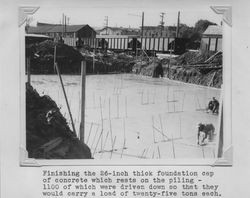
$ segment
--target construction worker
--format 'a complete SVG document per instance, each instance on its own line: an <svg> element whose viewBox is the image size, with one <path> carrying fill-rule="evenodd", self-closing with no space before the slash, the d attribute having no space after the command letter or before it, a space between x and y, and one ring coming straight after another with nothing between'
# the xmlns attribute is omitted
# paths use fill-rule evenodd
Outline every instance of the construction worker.
<svg viewBox="0 0 250 198"><path fill-rule="evenodd" d="M219 110L219 102L218 101L214 96L211 101L208 103L207 112L211 111L213 114L218 114Z"/></svg>

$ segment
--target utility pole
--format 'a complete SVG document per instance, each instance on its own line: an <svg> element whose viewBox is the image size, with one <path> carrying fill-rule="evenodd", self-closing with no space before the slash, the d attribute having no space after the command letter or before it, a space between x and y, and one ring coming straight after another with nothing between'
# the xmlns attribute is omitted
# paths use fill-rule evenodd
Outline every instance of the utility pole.
<svg viewBox="0 0 250 198"><path fill-rule="evenodd" d="M141 37L143 37L144 23L144 12L142 12L142 20L141 33Z"/></svg>
<svg viewBox="0 0 250 198"><path fill-rule="evenodd" d="M65 14L64 18L65 17L64 19L65 23L64 21L65 29L65 38L66 36L66 32L67 32L66 28L67 24L67 16Z"/></svg>
<svg viewBox="0 0 250 198"><path fill-rule="evenodd" d="M180 11L178 11L178 15L177 24L176 34L176 38L178 38L179 34L179 30L180 18Z"/></svg>
<svg viewBox="0 0 250 198"><path fill-rule="evenodd" d="M108 25L108 16L105 16L104 22L105 21L106 35L109 33L107 33Z"/></svg>
<svg viewBox="0 0 250 198"><path fill-rule="evenodd" d="M70 17L67 17L67 23L69 26Z"/></svg>
<svg viewBox="0 0 250 198"><path fill-rule="evenodd" d="M64 12L62 15L62 37L64 37Z"/></svg>
<svg viewBox="0 0 250 198"><path fill-rule="evenodd" d="M142 45L143 41L143 37L144 23L144 12L142 12L142 20L141 33L141 57L143 53L142 51L143 49ZM141 58L141 64L142 62L142 56Z"/></svg>
<svg viewBox="0 0 250 198"><path fill-rule="evenodd" d="M161 36L163 36L162 33L163 35L164 23L164 17L165 13L161 12L163 13L160 13L160 17L161 19L160 24L161 32Z"/></svg>

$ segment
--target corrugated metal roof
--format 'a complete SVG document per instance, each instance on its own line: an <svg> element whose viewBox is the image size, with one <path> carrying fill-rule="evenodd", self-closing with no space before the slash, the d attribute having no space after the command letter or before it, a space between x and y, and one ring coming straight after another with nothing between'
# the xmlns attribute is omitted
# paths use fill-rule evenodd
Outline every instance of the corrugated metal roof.
<svg viewBox="0 0 250 198"><path fill-rule="evenodd" d="M222 27L217 25L211 25L209 26L208 27L204 32L203 35L222 35Z"/></svg>

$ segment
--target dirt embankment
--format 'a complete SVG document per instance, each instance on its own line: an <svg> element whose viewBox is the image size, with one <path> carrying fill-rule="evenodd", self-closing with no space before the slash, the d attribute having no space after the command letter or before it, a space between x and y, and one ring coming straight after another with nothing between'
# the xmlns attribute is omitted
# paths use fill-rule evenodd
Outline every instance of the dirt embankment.
<svg viewBox="0 0 250 198"><path fill-rule="evenodd" d="M162 76L161 72L158 71L163 70L163 75L171 79L195 84L220 88L222 84L222 53L212 54L208 53L194 52L188 52L176 58L170 59L157 60L157 59L146 62L145 61L136 63L133 68L133 72L138 74L156 77Z"/></svg>
<svg viewBox="0 0 250 198"><path fill-rule="evenodd" d="M61 113L60 110L56 104L48 95L40 96L35 89L27 83L26 86L26 147L28 154L30 158L43 159L91 159L91 152L88 146L80 141L70 129L66 120Z"/></svg>
<svg viewBox="0 0 250 198"><path fill-rule="evenodd" d="M123 53L118 54L110 51L106 52L98 52L94 53L89 50L91 49L79 49L77 50L70 46L63 44L47 40L40 43L26 45L26 53L31 59L31 74L55 74L54 63L54 49L56 44L56 60L58 64L61 74L81 74L81 61L86 59L86 70L87 74L108 73L112 73L131 72L133 64L134 57L127 55ZM94 60L94 66L92 65Z"/></svg>

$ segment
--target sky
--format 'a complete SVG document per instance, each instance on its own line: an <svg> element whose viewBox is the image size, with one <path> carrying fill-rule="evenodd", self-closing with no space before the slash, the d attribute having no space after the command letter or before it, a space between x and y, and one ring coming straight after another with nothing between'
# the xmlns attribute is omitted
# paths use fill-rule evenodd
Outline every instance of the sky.
<svg viewBox="0 0 250 198"><path fill-rule="evenodd" d="M129 0L125 1L117 0L85 0L83 1L75 1L71 4L63 2L61 4L41 5L38 11L32 16L33 20L31 25L36 25L36 21L48 23L61 23L63 12L69 19L69 24L88 24L93 27L97 27L101 28L104 27L105 21L104 22L105 16L108 16L108 26L113 27L127 27L140 28L142 19L141 16L144 11L144 26L154 26L159 25L161 12L165 13L164 21L166 26L171 25L177 25L177 19L178 11L180 11L180 22L192 26L200 19L207 19L220 25L221 20L221 16L214 13L209 5L197 3L192 5L184 2L186 1L176 0L174 4L173 1L154 0L135 0L133 1Z"/></svg>

